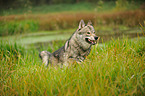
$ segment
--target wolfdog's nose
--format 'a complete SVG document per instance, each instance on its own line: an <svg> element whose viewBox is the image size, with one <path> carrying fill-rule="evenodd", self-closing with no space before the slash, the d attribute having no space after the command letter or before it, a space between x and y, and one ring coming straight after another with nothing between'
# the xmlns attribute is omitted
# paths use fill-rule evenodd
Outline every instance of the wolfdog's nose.
<svg viewBox="0 0 145 96"><path fill-rule="evenodd" d="M94 37L96 41L98 38L97 36Z"/></svg>

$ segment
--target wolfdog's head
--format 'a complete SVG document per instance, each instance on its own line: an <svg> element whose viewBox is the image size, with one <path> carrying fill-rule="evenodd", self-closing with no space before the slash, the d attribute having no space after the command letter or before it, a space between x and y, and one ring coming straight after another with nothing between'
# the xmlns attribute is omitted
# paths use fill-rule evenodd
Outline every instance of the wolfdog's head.
<svg viewBox="0 0 145 96"><path fill-rule="evenodd" d="M98 40L98 36L95 35L95 30L93 26L91 21L90 20L86 26L83 20L81 20L79 24L79 28L77 30L77 38L81 38L78 40L82 40L80 42L92 45L95 45L96 43L97 38Z"/></svg>

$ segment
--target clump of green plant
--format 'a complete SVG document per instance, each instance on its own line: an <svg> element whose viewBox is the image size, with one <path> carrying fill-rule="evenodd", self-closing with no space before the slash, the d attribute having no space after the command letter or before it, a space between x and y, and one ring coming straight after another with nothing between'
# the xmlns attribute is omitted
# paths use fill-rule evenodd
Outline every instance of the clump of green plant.
<svg viewBox="0 0 145 96"><path fill-rule="evenodd" d="M21 34L27 32L33 32L38 30L38 23L36 21L32 20L25 20L27 21L23 20L25 21L6 21L8 22L2 21L0 23L0 36L7 35Z"/></svg>
<svg viewBox="0 0 145 96"><path fill-rule="evenodd" d="M4 41L1 40L0 43L1 43L0 46L0 60L8 58L13 59L18 59L18 58L21 54L23 57L24 54L24 50L25 50L22 46L15 44L17 43L11 44L7 41L8 42Z"/></svg>

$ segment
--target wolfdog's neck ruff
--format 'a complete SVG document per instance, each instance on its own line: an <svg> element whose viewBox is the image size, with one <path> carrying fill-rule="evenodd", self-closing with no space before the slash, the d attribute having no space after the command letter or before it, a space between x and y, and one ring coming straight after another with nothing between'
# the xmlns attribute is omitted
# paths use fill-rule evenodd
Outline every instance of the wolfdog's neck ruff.
<svg viewBox="0 0 145 96"><path fill-rule="evenodd" d="M93 26L90 20L86 26L83 20L81 20L79 24L78 28L66 42L61 48L52 53L48 52L49 51L44 51L40 52L40 54L39 55L45 65L48 66L48 64L56 66L54 65L62 65L60 66L64 65L67 66L73 63L73 61L80 62L84 61L86 57L87 56L89 55L91 48L92 45L95 45L98 38L95 34L95 31Z"/></svg>

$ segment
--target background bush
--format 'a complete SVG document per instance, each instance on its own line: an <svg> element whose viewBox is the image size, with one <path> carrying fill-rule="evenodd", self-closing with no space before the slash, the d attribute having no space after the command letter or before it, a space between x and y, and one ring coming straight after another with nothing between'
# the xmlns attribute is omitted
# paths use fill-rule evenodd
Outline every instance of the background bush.
<svg viewBox="0 0 145 96"><path fill-rule="evenodd" d="M38 31L39 25L38 27L38 22L37 22L33 20L24 20L20 21L15 21L3 22L5 21L0 22L0 36L8 35L19 34L25 33L28 32L26 33L31 32Z"/></svg>

